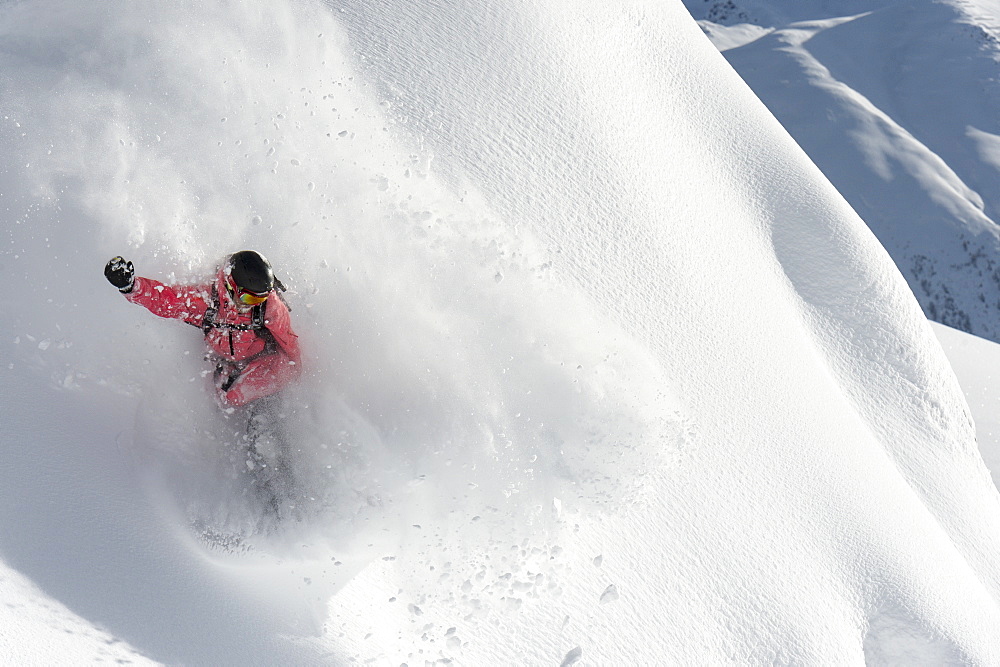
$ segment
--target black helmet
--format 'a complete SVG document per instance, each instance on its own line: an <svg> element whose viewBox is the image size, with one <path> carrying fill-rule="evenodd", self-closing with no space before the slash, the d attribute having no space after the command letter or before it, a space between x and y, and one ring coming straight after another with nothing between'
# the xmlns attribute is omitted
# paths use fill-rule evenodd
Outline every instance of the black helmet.
<svg viewBox="0 0 1000 667"><path fill-rule="evenodd" d="M255 251L246 250L231 254L228 260L229 273L238 287L247 291L265 295L274 288L275 280L271 265L265 258Z"/></svg>

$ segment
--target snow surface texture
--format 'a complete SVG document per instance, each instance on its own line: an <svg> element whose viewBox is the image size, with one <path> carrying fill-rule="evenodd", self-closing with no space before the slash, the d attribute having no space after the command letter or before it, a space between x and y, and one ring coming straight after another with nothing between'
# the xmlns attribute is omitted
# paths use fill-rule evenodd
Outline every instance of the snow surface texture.
<svg viewBox="0 0 1000 667"><path fill-rule="evenodd" d="M935 331L959 379L975 419L978 440L981 452L995 482L1000 484L1000 426L996 409L996 391L997 381L1000 377L1000 347L996 344L947 327L936 326Z"/></svg>
<svg viewBox="0 0 1000 667"><path fill-rule="evenodd" d="M1000 500L976 447L974 427L959 386L907 285L868 229L712 47L679 2L615 7L517 3L504 11L465 3L218 1L74 3L51 0L5 4L0 13L0 209L6 234L0 272L12 294L1 343L0 554L4 588L31 609L22 640L2 644L13 658L38 659L43 632L77 631L79 659L113 655L169 663L409 663L526 664L998 662ZM265 251L292 290L293 317L307 355L307 376L286 402L296 482L295 519L259 531L260 508L240 490L236 423L217 412L207 391L197 329L157 319L122 300L99 273L105 260L121 252L144 274L180 281L204 279L223 254L248 246ZM223 548L203 534L239 537Z"/></svg>
<svg viewBox="0 0 1000 667"><path fill-rule="evenodd" d="M1000 342L1000 338L1000 177L1000 84L995 76L1000 55L1000 10L993 0L838 0L684 0L688 9L737 71L873 230L895 261L930 319Z"/></svg>

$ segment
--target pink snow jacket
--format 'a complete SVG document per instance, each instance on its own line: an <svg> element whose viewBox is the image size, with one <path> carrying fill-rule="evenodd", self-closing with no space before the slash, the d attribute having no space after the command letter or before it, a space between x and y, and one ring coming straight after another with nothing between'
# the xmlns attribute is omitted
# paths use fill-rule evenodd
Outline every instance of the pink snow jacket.
<svg viewBox="0 0 1000 667"><path fill-rule="evenodd" d="M124 295L129 301L143 306L157 316L181 320L203 329L209 359L215 363L215 385L222 403L237 407L276 393L300 376L301 358L297 337L291 328L289 310L273 289L263 307L249 308L233 301L225 287L225 275L221 270L214 285L179 286L172 287L150 278L136 277L132 291Z"/></svg>

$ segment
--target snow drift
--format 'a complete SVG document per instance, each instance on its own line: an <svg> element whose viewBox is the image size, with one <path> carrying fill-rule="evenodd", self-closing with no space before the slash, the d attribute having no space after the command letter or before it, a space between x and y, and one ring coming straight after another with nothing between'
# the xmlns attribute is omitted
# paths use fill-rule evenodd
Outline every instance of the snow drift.
<svg viewBox="0 0 1000 667"><path fill-rule="evenodd" d="M866 227L714 50L679 2L610 8L521 3L502 12L471 3L349 2L73 3L53 1L11 3L0 10L0 144L8 158L0 169L0 209L8 236L0 271L13 294L3 344L2 560L79 617L91 637L111 635L154 662L458 661L472 663L809 662L996 661L998 498L976 448L973 425L956 382L906 285ZM222 255L247 246L262 250L292 289L293 319L308 357L308 376L288 400L300 485L301 520L254 534L252 506L223 489L233 463L221 454L232 431L205 391L198 332L127 305L99 274L110 255L124 253L141 273L183 282L207 274ZM243 554L205 545L191 526L206 523L244 534Z"/></svg>

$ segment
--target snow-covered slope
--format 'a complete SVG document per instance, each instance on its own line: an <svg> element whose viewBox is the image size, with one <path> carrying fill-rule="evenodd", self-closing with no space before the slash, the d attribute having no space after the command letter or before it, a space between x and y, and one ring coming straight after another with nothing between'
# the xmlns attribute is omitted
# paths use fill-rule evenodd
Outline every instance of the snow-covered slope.
<svg viewBox="0 0 1000 667"><path fill-rule="evenodd" d="M1000 375L1000 349L997 344L948 327L934 324L935 333L960 381L963 390L975 420L979 448L995 483L1000 483L1000 430L997 423L997 379Z"/></svg>
<svg viewBox="0 0 1000 667"><path fill-rule="evenodd" d="M403 663L528 664L998 662L1000 499L977 450L974 427L956 380L906 284L867 228L714 49L679 2L618 7L522 2L503 9L465 3L216 1L79 3L29 0L0 8L0 207L5 235L0 274L12 295L0 343L4 380L0 405L0 553L5 587L39 619L4 650L28 660L62 621L81 634L78 655L94 655L107 636L119 655L170 663ZM254 505L233 489L232 426L214 410L205 387L197 330L153 317L121 299L99 273L108 256L124 253L145 273L183 281L207 274L221 255L244 246L263 249L292 288L293 317L307 352L308 375L291 397L301 520L245 536L246 551L233 553L206 545L191 524L235 531L254 525Z"/></svg>
<svg viewBox="0 0 1000 667"><path fill-rule="evenodd" d="M996 224L1000 210L1000 91L995 76L1000 54L1000 13L995 2L983 0L884 0L878 2L791 0L686 0L686 5L727 59L873 230L897 264L930 318L993 340L1000 340L1000 233Z"/></svg>

